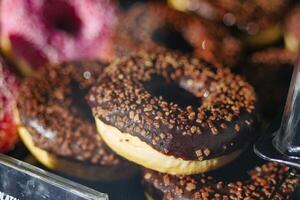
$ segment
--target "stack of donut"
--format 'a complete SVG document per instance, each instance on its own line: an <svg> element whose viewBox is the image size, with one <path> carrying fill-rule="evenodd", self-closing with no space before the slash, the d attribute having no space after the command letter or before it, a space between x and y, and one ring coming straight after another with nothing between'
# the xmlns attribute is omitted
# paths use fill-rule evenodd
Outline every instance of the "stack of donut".
<svg viewBox="0 0 300 200"><path fill-rule="evenodd" d="M252 87L239 76L231 73L229 69L217 67L201 59L177 53L167 51L155 53L142 52L118 59L107 66L100 62L76 62L53 65L43 68L35 75L29 78L23 83L19 94L16 118L23 125L19 127L20 137L31 152L40 162L51 169L73 176L90 180L110 180L130 177L136 169L121 157L142 166L146 196L150 199L236 199L269 198L275 191L278 198L291 195L299 178L285 176L289 169L273 163L261 164L253 163L253 158L248 159L249 153L243 153L257 136L259 125L257 115L256 98ZM232 180L226 178L231 177L235 170L239 171L242 163L248 163L252 168L246 178L236 177ZM279 182L283 186L277 191ZM224 177L225 172L232 174ZM91 107L91 113L87 104Z"/></svg>
<svg viewBox="0 0 300 200"><path fill-rule="evenodd" d="M259 130L255 95L252 87L239 76L231 73L229 69L217 67L200 59L166 51L156 53L142 52L117 60L108 66L103 74L91 89L88 95L88 100L93 112L99 133L108 146L117 154L137 164L141 165L144 169L144 181L147 199L263 199L270 198L274 195L279 199L288 197L295 188L298 178L285 176L289 169L280 165L272 163L262 164L253 163L253 159L248 160L249 152L243 153L247 146L253 142ZM244 179L238 176L231 180L230 179L234 170L239 171L239 167L232 168L238 163L241 167L246 158L249 165L242 172L250 171ZM223 173L230 172L227 176L213 175L207 174L214 170L218 173L224 169ZM220 167L228 165L230 171ZM278 190L278 186L281 182L284 187ZM243 159L235 160L241 154Z"/></svg>
<svg viewBox="0 0 300 200"><path fill-rule="evenodd" d="M142 181L148 199L281 199L288 198L294 190L299 178L288 176L293 170L281 165L270 162L263 162L254 156L249 149L259 135L261 124L257 97L252 86L241 76L233 73L243 60L249 60L247 66L242 71L254 86L258 87L281 79L265 79L265 71L273 77L281 75L281 65L290 67L295 55L284 50L274 50L251 53L248 59L243 59L244 52L251 51L243 45L260 46L273 42L281 36L278 20L282 15L289 3L282 0L273 0L272 6L264 1L248 0L239 1L201 0L168 0L177 10L160 3L149 3L137 4L126 11L119 13L119 21L115 28L115 8L110 1L74 1L67 0L55 1L19 0L14 3L8 0L2 0L2 7L8 9L2 15L1 30L1 48L7 56L18 60L27 72L35 68L36 72L22 82L14 111L14 119L18 124L20 138L35 158L48 168L69 176L96 181L111 180L127 178L137 173L137 164L143 172ZM270 102L264 95L266 91L277 92L275 97L286 91L286 85L279 83L284 87L258 90L258 95L266 104ZM291 42L297 39L287 24L286 42L289 47ZM247 32L241 38L234 35L236 31L221 24L219 21ZM3 23L3 17L17 21L28 16L20 26L16 26L8 20ZM8 12L9 8L19 7L22 12ZM273 104L281 106L283 97ZM191 15L180 11L193 11ZM202 12L205 4L207 13ZM28 31L35 27L35 31ZM31 51L26 50L31 46Z"/></svg>

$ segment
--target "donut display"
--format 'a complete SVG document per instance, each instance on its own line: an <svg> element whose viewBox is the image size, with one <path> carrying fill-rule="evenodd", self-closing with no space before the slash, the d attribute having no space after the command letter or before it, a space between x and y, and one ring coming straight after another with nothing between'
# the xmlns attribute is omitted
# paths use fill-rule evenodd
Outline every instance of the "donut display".
<svg viewBox="0 0 300 200"><path fill-rule="evenodd" d="M0 198L31 199L51 199L49 192L59 198L70 199L73 194L85 193L79 198L102 199L119 200L290 200L300 199L300 171L291 164L297 157L290 157L284 152L278 152L273 139L297 129L284 130L289 123L287 112L297 113L297 107L290 103L293 98L290 82L295 83L298 61L297 54L299 42L299 3L292 0L167 0L163 1L111 0L1 0L0 8ZM282 158L290 158L286 165L268 160L276 154ZM19 173L2 172L9 168ZM26 179L19 176L27 170ZM290 144L298 144L294 136Z"/></svg>
<svg viewBox="0 0 300 200"><path fill-rule="evenodd" d="M117 56L127 55L133 52L137 52L141 50L153 50L158 51L162 49L168 49L192 54L198 57L204 58L211 62L220 62L228 67L233 67L238 63L240 55L242 54L242 47L240 41L232 36L225 28L217 25L199 17L193 16L178 12L161 3L139 3L141 4L136 4L127 11L120 15L119 19L119 24L116 29L116 33L113 38L113 44L115 47L115 51Z"/></svg>
<svg viewBox="0 0 300 200"><path fill-rule="evenodd" d="M128 163L121 159L108 149L99 135L94 124L91 112L84 98L85 94L93 83L96 77L101 74L105 65L99 62L75 62L58 65L54 65L43 69L33 77L26 80L22 85L18 100L18 118L21 123L19 130L20 136L24 143L35 157L43 164L49 168L57 170L70 175L86 179L101 180L111 180L125 177L133 172ZM81 169L88 169L84 171Z"/></svg>
<svg viewBox="0 0 300 200"><path fill-rule="evenodd" d="M292 10L291 10L286 18L285 22L284 39L286 48L293 52L297 52L299 44L300 38L300 25L299 21L300 15L300 5L295 5L297 6L294 6Z"/></svg>
<svg viewBox="0 0 300 200"><path fill-rule="evenodd" d="M105 58L113 28L116 21L115 12L115 5L110 1L100 0L87 0L83 1L79 0L19 0L14 1L5 0L1 2L1 46L6 55L13 58L16 61L23 73L29 74L32 70L48 63L59 63L65 61L77 59L86 59Z"/></svg>
<svg viewBox="0 0 300 200"><path fill-rule="evenodd" d="M270 1L260 0L259 1L253 0L238 1L234 0L222 1L224 0L168 0L169 3L175 8L182 11L191 11L209 20L216 21L224 24L225 26L232 27L240 32L242 38L248 46L255 47L259 47L273 43L281 38L282 32L282 25L280 21L284 14L288 9L291 1L287 0L274 0Z"/></svg>
<svg viewBox="0 0 300 200"><path fill-rule="evenodd" d="M184 175L205 172L219 167L228 163L239 155L246 146L255 138L256 118L256 103L254 91L241 77L234 75L227 69L220 69L196 58L183 56L179 54L166 52L153 54L141 53L112 63L89 93L88 99L93 111L98 129L105 142L118 154L145 167L167 173Z"/></svg>

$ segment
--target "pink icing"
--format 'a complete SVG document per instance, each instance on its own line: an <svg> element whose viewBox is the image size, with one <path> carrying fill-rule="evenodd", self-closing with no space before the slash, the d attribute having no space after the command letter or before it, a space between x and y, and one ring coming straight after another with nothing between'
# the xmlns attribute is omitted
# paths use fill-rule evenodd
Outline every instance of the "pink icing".
<svg viewBox="0 0 300 200"><path fill-rule="evenodd" d="M14 53L24 58L35 67L44 64L45 62L58 63L63 61L86 58L90 59L95 58L101 58L105 53L116 21L114 5L108 0L13 0L2 0L1 11L1 34L10 39L13 46Z"/></svg>

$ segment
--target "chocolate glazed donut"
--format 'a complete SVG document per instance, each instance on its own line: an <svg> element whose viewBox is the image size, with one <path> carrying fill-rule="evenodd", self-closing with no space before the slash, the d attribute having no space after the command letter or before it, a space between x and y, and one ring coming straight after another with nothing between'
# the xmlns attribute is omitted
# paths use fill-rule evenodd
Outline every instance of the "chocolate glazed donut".
<svg viewBox="0 0 300 200"><path fill-rule="evenodd" d="M229 33L225 28L193 15L189 15L176 11L161 3L139 3L141 4L136 4L126 12L119 16L119 24L115 33L114 38L115 52L117 56L127 55L133 52L137 52L141 50L154 50L158 51L162 49L176 50L185 53L189 53L206 59L210 61L216 61L232 68L239 60L242 50L240 42Z"/></svg>
<svg viewBox="0 0 300 200"><path fill-rule="evenodd" d="M106 64L96 62L76 62L50 66L42 69L36 75L25 80L22 85L18 99L18 112L17 117L21 124L19 130L21 138L30 151L41 163L50 168L73 176L91 180L112 180L124 177L132 172L129 163L121 159L108 149L97 132L91 112L85 100L85 95L95 80L102 72ZM127 170L126 174L123 169Z"/></svg>
<svg viewBox="0 0 300 200"><path fill-rule="evenodd" d="M119 60L111 64L89 93L88 99L97 123L98 129L104 140L114 151L132 161L151 169L172 174L193 174L215 169L233 160L255 137L256 121L256 104L255 95L252 87L239 76L233 75L229 69L218 68L199 59L174 53L165 52L152 54L141 53Z"/></svg>
<svg viewBox="0 0 300 200"><path fill-rule="evenodd" d="M153 199L158 200L162 199L167 200L207 200L232 199L239 200L262 199L272 199L277 200L290 199L296 188L297 184L300 181L298 177L289 175L289 169L287 166L283 166L276 163L269 162L251 169L245 179L240 177L229 181L219 177L205 174L202 174L190 176L175 176L164 174L149 170L145 170L144 175L144 183L148 200L152 200ZM290 170L295 174L296 170ZM227 175L223 174L223 178Z"/></svg>

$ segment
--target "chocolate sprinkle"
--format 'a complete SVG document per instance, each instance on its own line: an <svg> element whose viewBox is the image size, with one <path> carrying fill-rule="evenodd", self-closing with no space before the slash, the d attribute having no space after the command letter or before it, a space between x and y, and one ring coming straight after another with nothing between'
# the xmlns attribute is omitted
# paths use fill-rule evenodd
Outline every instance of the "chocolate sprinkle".
<svg viewBox="0 0 300 200"><path fill-rule="evenodd" d="M60 65L55 65L43 68L38 73L24 81L21 88L18 100L18 109L22 123L31 134L34 144L38 147L48 151L58 156L78 161L101 165L114 165L119 163L119 159L106 146L99 135L94 124L93 117L88 105L85 101L85 94L94 82L97 77L102 73L105 65L99 62L75 62L73 63L67 63Z"/></svg>
<svg viewBox="0 0 300 200"><path fill-rule="evenodd" d="M271 199L275 200L288 199L290 198L300 180L297 176L288 175L291 171L295 172L295 170L291 170L286 166L271 162L255 167L248 172L248 178L244 179L240 178L229 181L225 181L217 177L214 177L207 174L202 174L190 176L175 176L164 174L150 170L144 169L144 179L143 181L146 188L146 192L157 200L161 199L168 200L184 199L203 200L219 200L232 199L236 200L265 199Z"/></svg>
<svg viewBox="0 0 300 200"><path fill-rule="evenodd" d="M187 57L180 54L167 52L150 54L141 52L142 53L118 60L110 65L102 76L89 92L89 103L95 116L106 123L115 127L122 131L136 136L162 153L187 160L198 160L201 151L201 159L205 160L223 155L243 147L255 138L256 120L255 95L251 86L240 77L231 73L229 69L217 68L197 58ZM240 128L236 131L235 126Z"/></svg>

